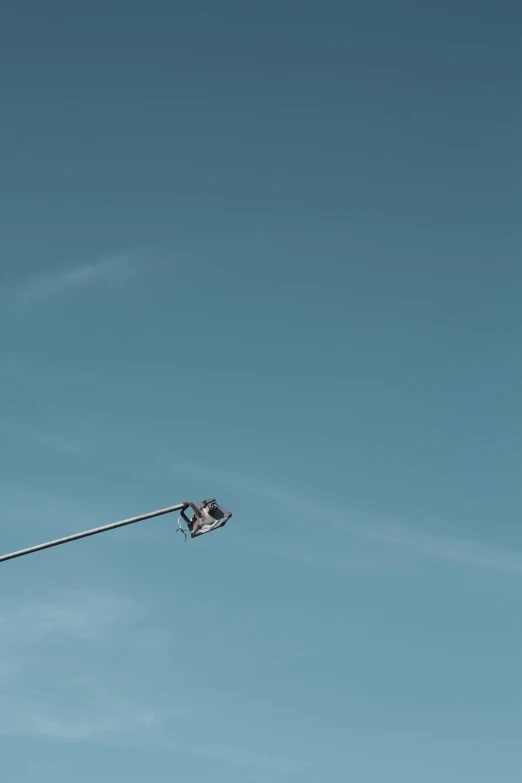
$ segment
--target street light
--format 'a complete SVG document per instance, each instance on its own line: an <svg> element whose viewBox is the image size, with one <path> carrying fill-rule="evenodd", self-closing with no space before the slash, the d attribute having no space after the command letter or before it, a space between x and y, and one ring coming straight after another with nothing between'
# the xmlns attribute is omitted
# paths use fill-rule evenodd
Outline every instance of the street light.
<svg viewBox="0 0 522 783"><path fill-rule="evenodd" d="M0 562L5 561L90 536L151 518L178 511L187 525L191 538L193 538L216 529L224 525L233 514L217 504L215 498L210 498L203 501L197 506L190 502L183 503L92 529L0 556ZM190 507L194 512L192 518L188 518L184 512Z"/></svg>

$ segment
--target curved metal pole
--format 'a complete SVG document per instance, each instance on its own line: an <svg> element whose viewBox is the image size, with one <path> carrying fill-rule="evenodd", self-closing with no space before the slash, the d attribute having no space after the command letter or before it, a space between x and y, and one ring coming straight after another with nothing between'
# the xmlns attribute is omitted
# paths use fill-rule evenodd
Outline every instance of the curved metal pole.
<svg viewBox="0 0 522 783"><path fill-rule="evenodd" d="M58 539L8 554L0 556L0 562L6 561L12 559L41 550L73 541L79 539L138 522L143 520L177 511L180 511L193 504L186 503L180 504L117 522Z"/></svg>

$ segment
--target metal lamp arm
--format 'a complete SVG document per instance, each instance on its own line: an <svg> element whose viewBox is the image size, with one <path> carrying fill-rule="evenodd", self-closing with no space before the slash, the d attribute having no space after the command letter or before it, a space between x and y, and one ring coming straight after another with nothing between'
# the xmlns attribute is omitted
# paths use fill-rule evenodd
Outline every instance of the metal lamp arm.
<svg viewBox="0 0 522 783"><path fill-rule="evenodd" d="M184 519L187 519L182 512L190 505L200 517L200 513L196 508L194 504L187 502L162 509L92 529L48 542L0 556L0 562L2 562L29 554L38 551L67 543L83 538L128 525L151 518L163 515L177 511L180 511Z"/></svg>

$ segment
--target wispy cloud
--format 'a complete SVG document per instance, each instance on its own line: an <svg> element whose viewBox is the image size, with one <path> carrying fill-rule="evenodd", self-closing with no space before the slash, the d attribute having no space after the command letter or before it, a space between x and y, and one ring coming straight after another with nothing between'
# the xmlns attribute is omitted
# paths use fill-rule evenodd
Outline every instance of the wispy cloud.
<svg viewBox="0 0 522 783"><path fill-rule="evenodd" d="M302 759L280 758L271 753L262 753L251 750L243 746L220 740L209 744L201 743L195 746L185 745L185 751L192 751L194 755L201 756L218 761L222 761L233 766L260 770L270 776L270 780L274 780L274 775L279 780L283 780L285 776L301 773L309 767L308 761Z"/></svg>
<svg viewBox="0 0 522 783"><path fill-rule="evenodd" d="M46 355L44 360L38 363L19 354L15 356L9 356L4 352L0 366L0 382L7 385L19 383L44 385L53 388L80 388L106 389L114 386L120 390L119 384L114 384L105 374L85 371L76 367L71 368L70 364L53 364Z"/></svg>
<svg viewBox="0 0 522 783"><path fill-rule="evenodd" d="M60 437L54 433L50 433L11 418L0 417L0 433L7 437L11 437L28 441L45 449L77 456L85 454L85 448L79 445L78 441L65 437Z"/></svg>
<svg viewBox="0 0 522 783"><path fill-rule="evenodd" d="M37 694L33 693L29 696L18 696L14 702L6 701L9 712L4 721L0 713L0 734L35 736L66 740L74 740L107 739L108 735L116 736L134 729L141 729L151 726L155 723L155 716L152 710L141 711L123 703L115 708L114 704L95 710L86 708L83 702L72 705L59 700L53 703L47 694Z"/></svg>
<svg viewBox="0 0 522 783"><path fill-rule="evenodd" d="M157 717L152 707L128 693L126 687L118 687L118 669L111 679L105 678L101 687L97 661L101 656L101 650L108 650L109 656L123 652L128 641L126 629L135 625L139 612L133 603L121 597L95 590L69 590L59 590L55 595L42 600L18 605L0 615L0 735L28 735L80 740L109 738L154 725Z"/></svg>
<svg viewBox="0 0 522 783"><path fill-rule="evenodd" d="M420 554L428 558L444 561L449 564L477 566L490 569L522 573L522 552L515 550L506 550L496 546L458 537L453 538L417 531L410 526L399 525L390 521L377 521L357 530L358 534L366 539L389 545L411 553L415 555Z"/></svg>
<svg viewBox="0 0 522 783"><path fill-rule="evenodd" d="M64 295L97 284L127 277L135 272L135 265L131 256L123 254L110 256L101 260L89 263L57 269L52 269L30 277L10 287L9 293L11 301L21 305L32 304Z"/></svg>
<svg viewBox="0 0 522 783"><path fill-rule="evenodd" d="M61 741L118 745L141 742L171 753L183 753L262 775L264 779L282 781L306 768L306 760L281 757L256 746L256 736L245 736L223 718L221 703L209 705L206 694L203 702L194 707L194 691L183 689L184 673L175 676L178 650L174 650L170 631L151 624L146 613L133 601L99 589L67 589L59 588L39 599L24 603L18 597L16 605L0 613L0 737L13 736ZM155 688L150 688L150 668L158 666L162 673ZM176 698L168 692L175 684L178 701L191 706L176 707ZM201 733L201 726L213 726L210 734ZM145 673L146 687L140 674Z"/></svg>
<svg viewBox="0 0 522 783"><path fill-rule="evenodd" d="M380 548L376 558L383 563L383 554L400 557L403 561L409 557L442 562L449 565L477 567L494 571L522 573L522 552L515 550L506 550L494 545L459 537L440 536L378 515L363 514L349 510L344 503L337 507L333 506L330 500L323 503L308 496L305 503L302 495L283 487L276 482L239 475L233 475L185 460L175 467L177 474L184 472L194 478L203 479L211 485L224 487L235 494L246 494L256 498L257 503L262 499L288 511L287 518L299 520L302 539L303 531L302 522L306 519L309 524L313 522L316 531L318 519L320 524L359 541ZM294 548L287 549L284 544L273 551L274 556L287 558L305 564L337 570L353 570L349 560L343 569L341 548L321 552L318 546L311 551L299 552L299 540ZM364 554L365 572L375 571L367 548ZM263 546L266 555L271 553Z"/></svg>

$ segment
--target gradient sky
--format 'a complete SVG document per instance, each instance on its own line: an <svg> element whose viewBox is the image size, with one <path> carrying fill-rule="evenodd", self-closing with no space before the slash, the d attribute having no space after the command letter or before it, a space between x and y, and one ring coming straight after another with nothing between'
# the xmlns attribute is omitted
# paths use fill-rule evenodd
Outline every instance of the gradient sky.
<svg viewBox="0 0 522 783"><path fill-rule="evenodd" d="M184 544L170 516L7 563L0 568L0 783L184 780L199 783L520 783L522 766L522 552L521 515L522 269L520 258L522 11L516 2L296 2L91 0L87 2L4 0L0 9L0 340L0 553L182 501L214 496L235 515L224 530Z"/></svg>

